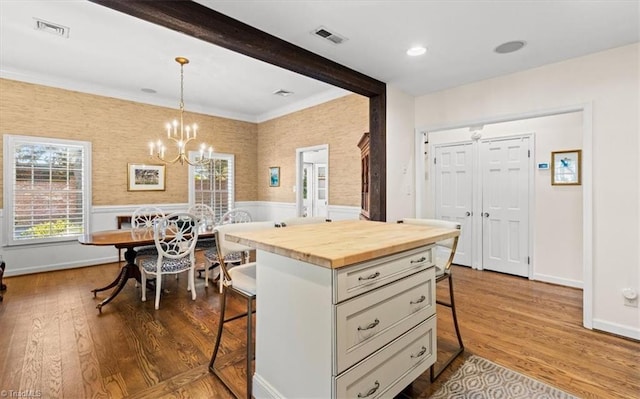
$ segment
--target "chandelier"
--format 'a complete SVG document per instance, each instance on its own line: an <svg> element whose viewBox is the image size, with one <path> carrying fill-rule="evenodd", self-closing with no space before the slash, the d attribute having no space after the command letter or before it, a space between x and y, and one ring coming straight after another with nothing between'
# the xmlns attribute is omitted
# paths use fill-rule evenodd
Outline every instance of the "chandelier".
<svg viewBox="0 0 640 399"><path fill-rule="evenodd" d="M151 142L149 145L150 149L150 156L155 155L161 161L168 164L172 164L178 162L182 165L186 163L193 166L199 166L209 164L212 154L213 148L209 146L208 151L209 158L205 158L205 154L206 144L201 144L199 154L195 161L191 161L186 154L186 147L188 143L196 139L198 126L195 123L191 125L184 125L184 105L183 94L184 78L183 69L185 64L189 63L189 59L182 57L178 57L174 60L180 64L181 79L180 88L180 101L179 105L180 113L179 121L174 119L172 123L167 123L166 127L167 133L167 139L175 143L178 148L178 154L174 158L167 160L165 156L167 150L161 139L155 143Z"/></svg>

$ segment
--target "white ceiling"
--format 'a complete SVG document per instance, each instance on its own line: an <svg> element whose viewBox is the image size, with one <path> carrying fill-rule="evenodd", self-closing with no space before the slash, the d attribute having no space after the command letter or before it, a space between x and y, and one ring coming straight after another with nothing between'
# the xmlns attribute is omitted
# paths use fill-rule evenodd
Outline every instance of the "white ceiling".
<svg viewBox="0 0 640 399"><path fill-rule="evenodd" d="M416 96L640 41L640 0L519 0L395 1L335 0L331 1L249 0L235 1L197 0L202 4L384 82ZM185 106L187 110L251 121L260 121L342 95L344 91L296 74L82 0L16 1L0 0L0 77L13 79L177 108L179 96L179 66L173 58L183 55L192 61L185 68ZM34 17L70 27L68 39L34 29ZM492 52L497 45L510 40L523 40L528 43L520 52L501 55ZM310 33L320 26L346 37L346 42L337 46ZM404 52L414 44L426 45L428 53L415 59ZM278 89L293 91L294 95L286 97L272 95ZM141 88L155 89L157 94L144 93Z"/></svg>

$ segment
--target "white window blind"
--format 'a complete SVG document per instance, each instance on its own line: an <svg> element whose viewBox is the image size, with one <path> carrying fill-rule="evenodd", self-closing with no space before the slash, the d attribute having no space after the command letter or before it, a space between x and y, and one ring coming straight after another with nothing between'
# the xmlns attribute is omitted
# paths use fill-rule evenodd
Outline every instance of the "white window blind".
<svg viewBox="0 0 640 399"><path fill-rule="evenodd" d="M15 245L54 241L75 240L77 236L88 230L88 220L90 196L90 143L86 142L23 136L4 135L4 188L5 208L8 212L5 221L5 235L8 245Z"/></svg>
<svg viewBox="0 0 640 399"><path fill-rule="evenodd" d="M234 208L235 197L234 192L234 180L235 176L234 165L234 155L228 154L213 153L209 164L202 166L195 166L191 168L190 175L190 196L193 200L189 202L196 204L205 204L209 206L214 210L217 224L222 216L228 211Z"/></svg>

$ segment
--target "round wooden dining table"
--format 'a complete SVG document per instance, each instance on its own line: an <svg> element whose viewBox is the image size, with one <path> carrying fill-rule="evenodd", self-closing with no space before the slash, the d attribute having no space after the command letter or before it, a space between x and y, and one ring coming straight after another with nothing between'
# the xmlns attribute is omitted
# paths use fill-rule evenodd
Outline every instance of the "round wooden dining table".
<svg viewBox="0 0 640 399"><path fill-rule="evenodd" d="M115 279L104 287L93 289L94 297L100 292L114 288L110 295L99 303L96 307L101 313L102 307L112 301L120 292L124 287L129 279L134 278L136 281L141 282L141 276L139 268L135 263L137 252L134 248L155 244L153 230L153 228L138 228L134 229L125 229L100 231L89 233L82 235L78 238L79 243L84 245L105 246L113 246L119 249L125 249L124 257L126 262L121 268ZM214 231L203 227L198 233L198 239L210 238L214 237ZM147 280L149 289L153 289L153 282Z"/></svg>

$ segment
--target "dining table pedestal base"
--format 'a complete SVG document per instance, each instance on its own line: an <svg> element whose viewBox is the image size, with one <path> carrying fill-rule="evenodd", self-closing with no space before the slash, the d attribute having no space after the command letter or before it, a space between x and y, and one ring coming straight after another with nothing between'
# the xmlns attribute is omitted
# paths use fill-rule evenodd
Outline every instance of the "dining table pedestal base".
<svg viewBox="0 0 640 399"><path fill-rule="evenodd" d="M126 264L121 269L118 275L111 283L104 287L91 290L96 298L96 293L114 288L110 295L95 306L101 312L101 308L113 300L120 292L124 287L129 279L134 278L140 283L141 281L141 275L138 266L135 264L136 252L133 248L127 248L125 255ZM153 284L149 280L147 286L153 288Z"/></svg>

